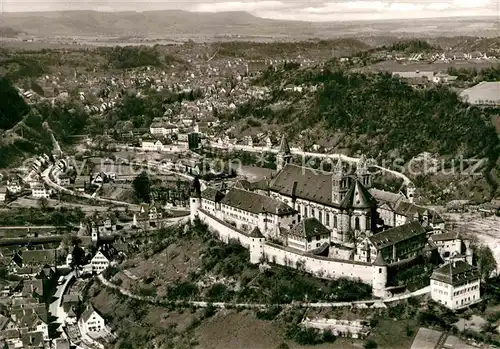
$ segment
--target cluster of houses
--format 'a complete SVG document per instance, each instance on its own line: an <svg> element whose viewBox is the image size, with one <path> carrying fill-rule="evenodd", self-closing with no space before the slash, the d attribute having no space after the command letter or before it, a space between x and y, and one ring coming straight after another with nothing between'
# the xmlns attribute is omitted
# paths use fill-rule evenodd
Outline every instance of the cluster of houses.
<svg viewBox="0 0 500 349"><path fill-rule="evenodd" d="M409 53L395 53L397 54L382 51L375 53L376 59L393 60L401 62L407 61L412 62L422 62L447 63L454 61L463 61L490 62L497 63L499 57L498 52L481 52L477 51L469 52L453 50L449 50L445 52L431 52Z"/></svg>
<svg viewBox="0 0 500 349"><path fill-rule="evenodd" d="M75 273L79 274L86 273L99 274L117 263L125 257L129 245L116 238L116 221L109 215L99 215L95 214L82 223L81 241L85 247L83 258L75 269L73 256L75 247L65 246L60 236L50 235L32 238L18 238L12 243L5 245L5 240L0 247L0 261L2 270L5 274L0 281L0 300L3 309L0 315L0 345L10 348L70 348L76 345L81 348L103 348L102 344L113 339L112 332L100 312L91 304L82 307L81 293L87 282L82 279L74 279ZM55 331L51 317L56 317L60 327L56 330L63 333L59 340L54 340ZM53 297L53 287L57 284L56 301Z"/></svg>
<svg viewBox="0 0 500 349"><path fill-rule="evenodd" d="M426 87L432 84L446 84L451 83L457 80L457 76L449 75L450 74L440 72L436 73L432 71L424 71L416 70L414 71L398 71L392 72L392 75L408 82L411 86L416 87Z"/></svg>
<svg viewBox="0 0 500 349"><path fill-rule="evenodd" d="M1 267L7 277L3 277L0 281L0 299L3 309L0 319L0 342L7 343L8 347L23 348L45 348L49 340L49 316L45 302L46 283L53 277L58 259L58 250L48 245L46 249L32 250L21 248L14 250L5 247L1 247L0 256Z"/></svg>

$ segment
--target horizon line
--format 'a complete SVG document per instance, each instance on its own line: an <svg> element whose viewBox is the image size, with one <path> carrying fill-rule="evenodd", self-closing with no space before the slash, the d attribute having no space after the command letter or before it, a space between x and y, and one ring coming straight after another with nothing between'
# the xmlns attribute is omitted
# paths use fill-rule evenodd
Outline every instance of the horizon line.
<svg viewBox="0 0 500 349"><path fill-rule="evenodd" d="M228 11L219 11L215 12L209 11L202 11L178 9L146 10L145 11L135 10L116 11L88 9L72 9L70 10L48 10L26 11L8 11L4 10L0 12L0 17L5 14L25 14L48 13L68 13L81 12L104 13L114 14L127 13L134 13L139 14L143 13L172 12L178 12L204 14L239 13L246 14L260 19L283 22L323 23L346 22L378 22L391 21L414 20L434 20L439 19L443 20L460 18L463 19L488 18L500 16L496 13L476 15L457 15L447 14L443 16L406 17L394 18L353 19L335 19L320 21L312 21L296 19L280 19L260 16L247 11L240 10Z"/></svg>

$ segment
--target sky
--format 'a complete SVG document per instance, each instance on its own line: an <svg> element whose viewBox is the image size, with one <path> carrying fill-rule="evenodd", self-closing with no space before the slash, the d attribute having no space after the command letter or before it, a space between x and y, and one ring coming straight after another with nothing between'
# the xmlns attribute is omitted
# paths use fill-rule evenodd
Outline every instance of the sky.
<svg viewBox="0 0 500 349"><path fill-rule="evenodd" d="M245 11L260 17L273 19L315 21L366 20L418 18L453 17L484 16L496 16L500 18L500 0L353 0L312 0L308 1L286 0L267 0L257 1L253 0L231 1L204 0L63 0L0 0L0 11L7 12L70 10L121 11L149 11L174 9L201 12Z"/></svg>

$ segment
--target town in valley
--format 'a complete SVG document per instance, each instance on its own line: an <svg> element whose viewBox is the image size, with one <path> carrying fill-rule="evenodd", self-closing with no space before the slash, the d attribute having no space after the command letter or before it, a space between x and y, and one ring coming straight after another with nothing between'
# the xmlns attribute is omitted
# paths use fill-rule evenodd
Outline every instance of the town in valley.
<svg viewBox="0 0 500 349"><path fill-rule="evenodd" d="M435 349L500 348L500 141L500 40L498 36L428 35L363 35L276 41L237 37L159 40L132 42L115 38L93 40L74 35L43 37L23 27L20 14L1 23L0 78L0 344L5 348L91 348L296 349L300 348Z"/></svg>

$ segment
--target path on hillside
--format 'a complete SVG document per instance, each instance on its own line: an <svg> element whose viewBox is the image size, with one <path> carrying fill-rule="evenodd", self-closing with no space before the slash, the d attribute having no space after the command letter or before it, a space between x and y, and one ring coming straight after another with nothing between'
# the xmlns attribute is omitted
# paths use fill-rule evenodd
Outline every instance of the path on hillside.
<svg viewBox="0 0 500 349"><path fill-rule="evenodd" d="M368 300L364 301L342 302L318 302L312 303L302 302L279 304L257 303L243 303L221 302L191 301L162 301L152 297L138 296L125 289L106 280L102 274L99 274L98 279L104 286L114 289L121 293L123 295L135 299L148 302L154 304L162 304L160 305L171 303L179 305L191 305L197 307L204 307L213 306L217 308L235 307L250 308L256 308L260 309L272 306L291 307L307 308L350 307L355 307L362 304L367 305L384 304L382 303L404 300L412 297L424 295L430 292L430 286L425 287L417 291L399 296L383 299Z"/></svg>
<svg viewBox="0 0 500 349"><path fill-rule="evenodd" d="M358 163L360 158L351 157L338 153L327 154L325 153L318 153L301 151L300 149L296 148L291 148L292 155L299 155L303 157L323 158L332 159L339 159L342 161L352 163ZM214 142L210 142L208 146L215 148L224 149L229 151L238 150L248 152L252 152L261 154L265 152L278 153L278 148L260 147L249 146L243 145L229 145L231 146L224 145ZM403 179L405 185L411 182L411 181L407 176L400 172L376 165L371 165L374 167L382 171L386 172Z"/></svg>
<svg viewBox="0 0 500 349"><path fill-rule="evenodd" d="M64 229L68 227L66 226L57 226L47 225L37 226L31 225L27 225L25 226L0 226L0 229L5 230L10 230L29 229Z"/></svg>

